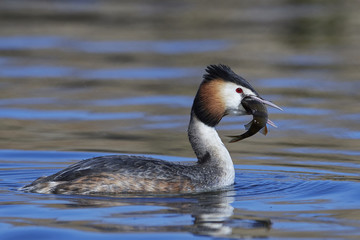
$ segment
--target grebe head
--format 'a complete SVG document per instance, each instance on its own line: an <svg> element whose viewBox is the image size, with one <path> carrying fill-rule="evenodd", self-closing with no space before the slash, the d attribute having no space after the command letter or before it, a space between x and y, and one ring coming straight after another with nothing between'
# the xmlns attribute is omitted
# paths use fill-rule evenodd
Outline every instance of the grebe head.
<svg viewBox="0 0 360 240"><path fill-rule="evenodd" d="M226 65L218 64L220 65L211 65L207 67L206 72L203 77L203 80L200 86L193 103L192 113L195 114L198 119L207 125L213 127L218 124L223 117L228 114L237 115L248 115L253 113L249 107L249 101L254 102L254 100L281 110L281 108L274 104L261 98L254 88L243 78L235 73Z"/></svg>

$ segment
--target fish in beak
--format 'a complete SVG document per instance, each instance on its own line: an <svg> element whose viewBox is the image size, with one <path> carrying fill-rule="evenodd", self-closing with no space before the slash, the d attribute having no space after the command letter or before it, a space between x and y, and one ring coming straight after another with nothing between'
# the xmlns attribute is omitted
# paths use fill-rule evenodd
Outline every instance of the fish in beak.
<svg viewBox="0 0 360 240"><path fill-rule="evenodd" d="M281 108L273 103L256 96L247 96L241 101L241 105L242 105L249 115L253 115L253 120L245 125L246 132L240 135L232 136L228 136L231 137L230 143L236 142L252 136L260 131L262 134L266 135L268 131L266 124L273 125L271 126L277 127L272 121L268 119L268 114L267 109L265 105L271 106L280 110L282 110Z"/></svg>

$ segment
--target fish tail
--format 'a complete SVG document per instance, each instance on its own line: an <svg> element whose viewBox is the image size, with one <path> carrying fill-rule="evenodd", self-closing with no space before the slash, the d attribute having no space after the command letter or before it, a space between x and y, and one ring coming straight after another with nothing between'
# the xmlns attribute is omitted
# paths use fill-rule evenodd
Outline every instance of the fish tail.
<svg viewBox="0 0 360 240"><path fill-rule="evenodd" d="M236 135L238 136L227 136L231 138L229 142L229 143L233 143L241 140L244 138L240 135Z"/></svg>

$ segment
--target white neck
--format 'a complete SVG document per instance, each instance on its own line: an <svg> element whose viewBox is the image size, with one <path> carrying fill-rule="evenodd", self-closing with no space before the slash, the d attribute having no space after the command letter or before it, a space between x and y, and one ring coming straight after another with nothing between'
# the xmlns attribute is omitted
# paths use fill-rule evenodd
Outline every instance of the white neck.
<svg viewBox="0 0 360 240"><path fill-rule="evenodd" d="M230 155L228 151L224 145L214 127L208 126L198 119L194 113L192 113L190 123L189 122L188 134L192 147L198 159L198 164L208 164L221 170L220 176L215 176L218 182L219 187L224 186L230 185L234 183L235 173L234 166Z"/></svg>

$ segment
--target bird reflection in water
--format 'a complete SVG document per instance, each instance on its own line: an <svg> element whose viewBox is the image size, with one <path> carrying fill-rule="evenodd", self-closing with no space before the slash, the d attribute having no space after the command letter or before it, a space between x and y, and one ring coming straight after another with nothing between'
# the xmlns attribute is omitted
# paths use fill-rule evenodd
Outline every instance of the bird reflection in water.
<svg viewBox="0 0 360 240"><path fill-rule="evenodd" d="M240 210L235 208L231 205L235 200L236 193L235 190L229 189L225 191L198 194L176 195L135 195L131 194L111 197L83 196L61 196L63 195L52 196L59 200L66 201L66 203L53 205L48 207L71 210L75 209L78 211L82 209L87 212L93 208L111 208L111 213L100 218L110 220L105 223L96 219L92 219L85 221L79 221L76 219L68 221L59 221L55 219L48 221L48 225L52 227L59 227L92 232L131 233L138 233L142 232L151 233L167 232L190 233L197 235L224 237L243 237L247 236L258 237L266 237L271 227L271 220L265 217L252 215L248 213L242 214ZM171 225L166 225L163 220L167 217L172 218ZM144 219L151 219L145 223ZM189 222L188 216L192 216ZM42 198L47 196L43 194ZM180 219L174 221L174 218ZM179 223L175 225L172 223Z"/></svg>

